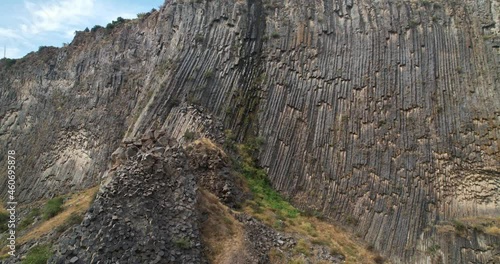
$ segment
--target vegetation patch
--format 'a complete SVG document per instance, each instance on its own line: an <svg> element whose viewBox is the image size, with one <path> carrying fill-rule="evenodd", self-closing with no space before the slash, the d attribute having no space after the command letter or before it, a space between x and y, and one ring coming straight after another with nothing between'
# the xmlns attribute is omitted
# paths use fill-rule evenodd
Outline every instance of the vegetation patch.
<svg viewBox="0 0 500 264"><path fill-rule="evenodd" d="M206 79L210 79L214 77L214 73L213 70L209 70L204 73L204 78Z"/></svg>
<svg viewBox="0 0 500 264"><path fill-rule="evenodd" d="M269 254L270 263L286 263L286 257L284 253L278 249L274 248L272 248L269 253L268 256Z"/></svg>
<svg viewBox="0 0 500 264"><path fill-rule="evenodd" d="M99 190L97 186L72 195L68 199L64 205L64 210L50 219L43 221L31 228L27 233L18 238L18 245L22 245L30 241L34 241L47 234L48 234L54 230L56 230L61 226L73 221L75 220L68 220L69 218L73 218L71 214L76 213L82 215L87 211L90 206L92 202L96 192Z"/></svg>
<svg viewBox="0 0 500 264"><path fill-rule="evenodd" d="M385 263L385 260L382 256L378 255L374 257L373 260L376 264L381 264Z"/></svg>
<svg viewBox="0 0 500 264"><path fill-rule="evenodd" d="M310 244L303 239L300 239L297 243L295 247L294 246L294 251L299 254L306 255L304 256L309 256L311 255L311 251L310 248L311 248Z"/></svg>
<svg viewBox="0 0 500 264"><path fill-rule="evenodd" d="M57 198L50 199L43 208L42 217L45 221L55 216L61 212L63 211L63 207L64 201L63 197L55 197Z"/></svg>
<svg viewBox="0 0 500 264"><path fill-rule="evenodd" d="M306 262L306 261L301 255L300 257L296 257L291 260L290 263L291 264L305 264Z"/></svg>
<svg viewBox="0 0 500 264"><path fill-rule="evenodd" d="M96 26L92 27L91 32L95 32L99 30L99 29L103 29L103 27L99 25L94 25Z"/></svg>
<svg viewBox="0 0 500 264"><path fill-rule="evenodd" d="M460 234L462 234L467 231L467 229L466 225L462 222L458 220L454 220L453 223L454 228L455 226L455 231Z"/></svg>
<svg viewBox="0 0 500 264"><path fill-rule="evenodd" d="M310 242L314 245L326 246L330 247L331 245L331 240L325 239L314 239Z"/></svg>
<svg viewBox="0 0 500 264"><path fill-rule="evenodd" d="M195 139L196 135L196 133L191 131L185 131L184 135L183 136L184 139L188 141L191 141Z"/></svg>
<svg viewBox="0 0 500 264"><path fill-rule="evenodd" d="M484 229L485 233L496 236L500 236L500 227L496 226L489 226Z"/></svg>
<svg viewBox="0 0 500 264"><path fill-rule="evenodd" d="M9 68L14 65L17 61L16 59L4 58L0 60L4 64L6 68Z"/></svg>
<svg viewBox="0 0 500 264"><path fill-rule="evenodd" d="M20 230L26 229L26 228L30 226L34 223L35 219L39 217L41 213L41 210L38 208L33 208L24 219L20 222L19 226Z"/></svg>
<svg viewBox="0 0 500 264"><path fill-rule="evenodd" d="M296 245L288 255L275 249L268 252L272 263L304 263L304 257L316 264L321 262L316 259L313 246L327 247L333 255L345 255L345 263L374 263L377 254L368 250L363 245L359 244L348 234L332 225L321 220L324 216L317 211L301 212L292 205L276 191L272 187L265 170L257 166L257 155L264 141L259 138L253 138L242 144L236 144L236 138L231 131L226 131L226 141L224 145L228 151L235 151L238 158L233 159L234 167L244 180L253 195L252 199L246 201L242 211L253 216L269 226L284 232L297 235L299 239Z"/></svg>
<svg viewBox="0 0 500 264"><path fill-rule="evenodd" d="M244 177L250 189L254 196L254 206L270 209L276 216L278 218L282 217L287 218L295 218L299 216L299 210L296 209L277 192L272 187L267 177L267 173L264 169L257 167L255 158L254 158L263 142L263 140L259 138L253 138L245 144L241 144L236 147L241 158L241 160L236 162L237 167L239 171ZM275 222L273 221L271 225Z"/></svg>
<svg viewBox="0 0 500 264"><path fill-rule="evenodd" d="M458 235L462 236L466 235L468 231L482 233L487 235L496 236L500 236L500 217L493 217L479 216L477 217L469 217L442 222L435 226L439 232L451 233L453 232Z"/></svg>
<svg viewBox="0 0 500 264"><path fill-rule="evenodd" d="M430 255L434 255L440 250L440 246L436 244L434 244L427 249L427 253Z"/></svg>
<svg viewBox="0 0 500 264"><path fill-rule="evenodd" d="M8 230L8 226L9 214L6 212L0 212L0 233L6 232Z"/></svg>
<svg viewBox="0 0 500 264"><path fill-rule="evenodd" d="M197 34L196 34L195 38L195 42L198 43L198 44L203 42L204 41L204 37L203 34L199 33Z"/></svg>
<svg viewBox="0 0 500 264"><path fill-rule="evenodd" d="M489 235L496 236L500 236L500 217L470 217L468 218L459 219L461 223L466 226L467 229L472 229L477 232L483 233Z"/></svg>
<svg viewBox="0 0 500 264"><path fill-rule="evenodd" d="M207 216L201 226L201 235L203 243L205 246L204 251L210 263L229 263L226 260L234 259L234 257L244 253L245 248L244 241L244 229L242 224L234 218L228 207L222 204L216 196L209 192L202 189L199 193L198 200L201 213Z"/></svg>
<svg viewBox="0 0 500 264"><path fill-rule="evenodd" d="M351 215L348 215L346 218L345 222L349 225L351 225L356 226L359 222L359 220L355 217Z"/></svg>
<svg viewBox="0 0 500 264"><path fill-rule="evenodd" d="M154 7L150 12L142 12L137 14L137 18L140 20L142 20L148 17L153 13L157 11Z"/></svg>
<svg viewBox="0 0 500 264"><path fill-rule="evenodd" d="M178 238L173 241L176 246L177 247L181 249L187 249L191 248L191 241L188 239L184 237L180 238Z"/></svg>
<svg viewBox="0 0 500 264"><path fill-rule="evenodd" d="M51 245L45 244L41 245L38 245L30 249L26 256L26 258L20 263L25 264L46 264L52 254L52 250Z"/></svg>
<svg viewBox="0 0 500 264"><path fill-rule="evenodd" d="M29 242L36 241L45 236L51 233L55 230L59 233L76 224L81 222L83 214L88 210L94 199L99 188L96 186L80 192L69 195L63 207L62 198L60 197L46 201L35 202L29 206L34 207L20 223L24 228L29 227L25 232L21 232L17 239L17 245L21 246ZM26 261L34 261L38 259L42 259L40 263L46 263L41 256L44 251L34 247L32 259L26 258ZM0 259L5 256L10 256L6 254L10 249L3 244L0 247ZM55 211L59 212L49 219L44 219L43 214L49 212ZM42 245L40 249L46 249L47 245ZM42 221L33 221L38 217ZM38 263L40 262L21 262L24 263ZM0 204L0 213L3 208ZM55 210L52 208L60 208ZM39 206L43 209L38 209Z"/></svg>
<svg viewBox="0 0 500 264"><path fill-rule="evenodd" d="M63 224L57 227L57 232L62 233L72 227L79 224L83 221L83 217L80 213L74 212L72 213L71 213L69 217L65 220Z"/></svg>
<svg viewBox="0 0 500 264"><path fill-rule="evenodd" d="M106 28L107 30L111 30L120 25L125 23L127 20L121 17L118 17L118 18L110 23L107 24Z"/></svg>

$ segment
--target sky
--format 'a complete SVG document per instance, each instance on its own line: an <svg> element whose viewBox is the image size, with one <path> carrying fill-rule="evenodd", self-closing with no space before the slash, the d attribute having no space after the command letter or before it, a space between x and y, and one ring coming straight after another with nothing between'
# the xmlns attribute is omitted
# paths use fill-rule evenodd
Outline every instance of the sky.
<svg viewBox="0 0 500 264"><path fill-rule="evenodd" d="M0 18L0 58L4 56L4 47L6 47L6 58L20 58L32 51L36 51L41 46L53 46L60 47L65 43L71 43L75 30L84 30L87 26L90 30L94 25L105 26L120 16L124 18L136 18L138 13L147 12L154 8L158 9L165 1L163 0L69 0L1 0L2 11Z"/></svg>

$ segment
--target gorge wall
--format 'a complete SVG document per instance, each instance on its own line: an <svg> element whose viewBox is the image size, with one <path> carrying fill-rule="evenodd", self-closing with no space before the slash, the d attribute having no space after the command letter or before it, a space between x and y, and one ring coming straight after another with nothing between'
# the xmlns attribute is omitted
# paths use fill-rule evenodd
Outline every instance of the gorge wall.
<svg viewBox="0 0 500 264"><path fill-rule="evenodd" d="M332 220L352 229L395 263L422 263L437 259L427 253L430 247L439 245L439 259L446 263L487 262L499 257L498 237L473 233L465 237L439 232L438 223L466 217L498 217L500 213L500 161L499 148L500 102L499 3L495 1L373 1L369 0L183 1L166 1L162 9L143 18L127 22L115 28L78 33L70 45L63 48L43 48L10 65L3 59L0 68L0 142L2 150L15 149L19 160L19 199L26 202L98 184L113 152L124 138L140 136L149 129L167 129L175 138L196 127L197 121L177 114L177 110L188 104L200 105L237 135L239 140L258 135L266 141L259 154L260 165L267 168L272 185L301 208L317 210ZM1 151L0 162L4 164L6 151ZM0 191L3 196L7 187L1 184Z"/></svg>

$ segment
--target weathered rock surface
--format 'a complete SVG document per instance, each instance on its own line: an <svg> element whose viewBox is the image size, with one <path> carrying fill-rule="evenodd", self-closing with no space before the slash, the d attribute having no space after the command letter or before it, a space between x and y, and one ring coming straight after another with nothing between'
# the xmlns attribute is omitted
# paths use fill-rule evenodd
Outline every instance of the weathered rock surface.
<svg viewBox="0 0 500 264"><path fill-rule="evenodd" d="M61 241L58 252L61 256L54 259L55 263L66 263L75 257L79 258L77 263L164 263L204 263L201 251L200 235L198 230L196 204L196 178L186 162L185 152L174 147L163 151L154 153L142 152L134 156L130 160L107 175L109 183L103 186L100 194L89 211L81 226Z"/></svg>
<svg viewBox="0 0 500 264"><path fill-rule="evenodd" d="M200 218L197 202L199 187L211 188L213 192L220 195L221 200L226 200L228 204L241 202L241 191L227 175L231 171L226 158L199 140L190 144L186 151L175 139L165 136L165 131L149 131L135 140L127 140L113 153L110 168L103 176L103 183L96 199L80 226L58 239L56 255L51 261L57 263L205 263L199 228ZM208 182L216 183L209 186Z"/></svg>
<svg viewBox="0 0 500 264"><path fill-rule="evenodd" d="M233 130L240 139L256 133L267 141L260 154L261 165L267 168L273 185L303 208L313 208L353 229L396 263L426 262L434 258L425 252L435 241L447 241L440 247L446 263L465 263L469 261L493 261L498 252L491 249L499 237L487 237L476 243L476 235L465 239L427 231L440 221L463 217L500 215L499 94L499 5L497 1L401 1L341 0L309 2L301 0L223 1L168 1L162 9L141 20L129 22L111 31L81 32L68 47L60 49L45 48L18 61L9 68L4 61L0 69L0 143L2 149L16 149L20 163L19 199L28 201L96 183L123 138L134 138L153 128L181 141L185 131L203 131L197 116L183 110L185 102L203 106L203 113L224 119L224 127ZM114 156L134 156L135 149ZM123 177L134 179L139 175L125 173ZM5 153L1 151L0 163L5 164ZM0 193L5 194L5 185L0 185Z"/></svg>

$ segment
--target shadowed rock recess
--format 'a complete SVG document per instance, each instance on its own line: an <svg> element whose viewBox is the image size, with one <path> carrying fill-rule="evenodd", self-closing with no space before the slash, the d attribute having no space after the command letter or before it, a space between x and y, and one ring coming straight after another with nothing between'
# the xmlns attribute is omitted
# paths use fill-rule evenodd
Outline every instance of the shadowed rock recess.
<svg viewBox="0 0 500 264"><path fill-rule="evenodd" d="M45 47L16 61L0 60L0 164L6 169L6 149L17 151L18 199L22 204L92 186L103 181L100 194L80 227L62 237L58 245L58 261L127 260L131 263L201 263L205 262L197 224L196 186L209 178L197 178L195 168L171 142L182 142L186 131L195 131L202 136L222 140L224 129L231 129L240 141L256 136L265 140L258 157L260 165L266 169L273 187L302 209L316 210L332 221L350 230L395 263L500 263L500 237L471 229L460 233L443 231L443 226L458 219L500 216L500 36L500 4L494 0L437 1L337 0L238 0L202 1L167 0L160 10L112 28L78 33L71 44L63 48ZM126 148L127 140L140 138L152 131L161 131L172 141L162 144L161 150ZM115 163L128 155L141 156L135 163ZM130 246L139 252L135 258L122 253ZM0 184L0 192L4 201L8 185ZM95 214L104 207L109 209L106 214ZM154 197L148 200L140 197L149 193ZM220 198L225 192L214 187ZM133 196L132 190L140 191L141 196ZM0 181L5 182L5 174L0 174ZM118 245L113 239L125 242Z"/></svg>

